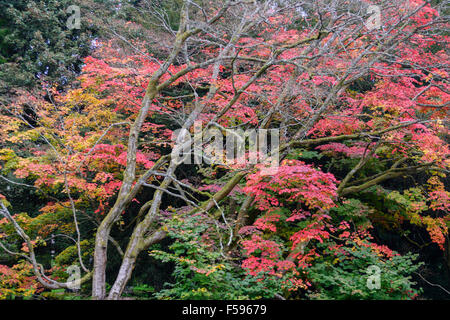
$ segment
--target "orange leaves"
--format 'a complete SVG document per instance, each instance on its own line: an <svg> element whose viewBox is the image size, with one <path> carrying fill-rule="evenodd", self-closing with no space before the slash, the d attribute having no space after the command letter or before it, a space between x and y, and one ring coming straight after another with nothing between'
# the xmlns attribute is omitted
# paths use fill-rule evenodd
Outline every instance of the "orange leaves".
<svg viewBox="0 0 450 320"><path fill-rule="evenodd" d="M446 191L444 184L440 181L438 177L434 176L427 181L430 187L429 198L431 202L430 208L435 211L441 210L446 212L450 212L450 192Z"/></svg>
<svg viewBox="0 0 450 320"><path fill-rule="evenodd" d="M19 167L14 173L16 177L24 179L30 177L35 179L35 186L39 187L46 186L51 186L55 181L54 179L57 172L57 169L53 166L49 164L46 164L34 162L30 159L22 159L19 163Z"/></svg>
<svg viewBox="0 0 450 320"><path fill-rule="evenodd" d="M428 232L432 241L437 244L442 251L446 250L445 249L446 236L448 235L448 227L442 218L423 217L422 221L424 225L425 225Z"/></svg>
<svg viewBox="0 0 450 320"><path fill-rule="evenodd" d="M35 278L33 274L32 267L29 263L23 261L11 267L9 267L4 265L0 265L0 300L11 299L17 296L24 297L30 297L34 294L42 291L43 289L39 282Z"/></svg>
<svg viewBox="0 0 450 320"><path fill-rule="evenodd" d="M7 142L13 134L17 132L20 127L21 123L21 121L10 116L0 114L0 124L1 122L0 131L0 141Z"/></svg>

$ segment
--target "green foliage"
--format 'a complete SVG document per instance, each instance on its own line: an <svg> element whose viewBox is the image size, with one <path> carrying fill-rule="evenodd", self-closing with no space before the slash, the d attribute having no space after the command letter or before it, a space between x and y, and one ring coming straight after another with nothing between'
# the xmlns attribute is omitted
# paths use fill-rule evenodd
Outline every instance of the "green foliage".
<svg viewBox="0 0 450 320"><path fill-rule="evenodd" d="M33 87L44 77L48 80L64 84L74 77L80 70L82 60L90 51L90 41L95 31L88 23L81 23L81 29L68 30L66 23L71 14L66 11L69 6L80 4L76 1L69 0L59 1L52 0L38 1L26 1L22 0L10 1L0 0L0 55L0 78L4 83L0 85Z"/></svg>
<svg viewBox="0 0 450 320"><path fill-rule="evenodd" d="M174 283L166 283L166 288L156 293L155 297L159 299L212 299L216 300L227 299L248 299L273 298L274 294L280 292L280 279L271 277L261 276L259 281L256 277L247 276L239 265L230 258L225 256L221 249L216 246L214 242L206 241L213 234L208 234L209 225L205 217L201 215L196 215L187 220L176 216L168 221L168 232L173 241L169 248L169 252L154 250L150 251L150 255L164 262L171 262L176 265L173 273Z"/></svg>
<svg viewBox="0 0 450 320"><path fill-rule="evenodd" d="M60 266L65 265L71 265L77 263L79 258L78 259L77 246L73 245L68 247L64 250L57 256L55 258L55 263ZM80 246L82 251L82 257L85 258L91 255L92 253L92 246L88 240L84 240L80 242Z"/></svg>
<svg viewBox="0 0 450 320"><path fill-rule="evenodd" d="M421 70L410 69L404 55L394 56L375 74L368 74L370 64L349 87L341 88L343 82L334 76L346 73L358 55L361 62L370 61L367 52L357 52L378 37L342 29L348 37L348 52L333 44L320 48L326 42L321 31L315 41L324 57L297 75L291 73L289 56L312 40L302 38L316 33L308 27L318 22L315 11L320 5L303 5L299 21L281 13L244 30L242 39L234 43L237 32L230 31L241 11L252 2L233 4L225 16L203 31L206 20L224 4L219 1L203 12L199 5L207 2L190 0L186 30L192 31L198 21L202 31L182 46L171 66L163 64L177 28L183 0L15 0L0 0L0 92L34 86L44 83L67 85L85 62L80 88L66 91L60 85L44 97L34 97L31 89L0 113L1 167L0 201L12 204L14 217L35 245L37 260L46 268L57 251L48 275L63 282L68 277L65 267L79 262L77 246L73 245L74 236L81 238L81 255L89 269L95 235L105 225L101 222L116 200L114 226L105 228L123 249L131 239L140 239L154 230L166 230L170 244L151 247L149 264L136 260L138 278L125 279L135 284L127 294L140 299L248 299L271 298L280 293L288 299L308 296L314 299L408 299L419 293L410 276L420 266L413 255L399 256L385 247L358 238L373 226L378 243L385 243L380 226L404 240L403 220L427 229L433 242L448 251L448 216L441 217L450 205L450 195L438 176L426 186L414 188L401 176L425 169L429 160L444 172L448 166L446 141L442 140L445 97L437 88L444 87L444 71L435 68L449 57L426 47L439 39L411 32L413 42L391 47L421 64ZM247 167L240 187L227 194L218 190L237 175L241 167L217 165L172 167L160 162L151 176L141 180L156 187L160 176L169 179L173 173L182 180L181 189L164 192L164 197L155 196L153 188L126 194L129 184L121 184L125 173L135 173L134 181L158 159L174 148L168 138L198 102L204 107L196 119L213 120L229 128L258 126L282 129L283 156L289 153L273 175L262 174L260 165ZM29 297L39 290L29 265L6 264L0 255L0 298ZM218 79L209 79L210 66L200 67L206 59L215 60L229 38L237 56L231 62L224 56ZM12 251L31 251L6 220L0 220L0 237ZM127 41L101 41L95 57L84 58L97 41L95 25L107 16L111 21L102 26ZM69 30L66 25L69 5L82 5L82 30ZM122 257L111 247L105 267L108 281L113 285ZM153 195L152 207L162 214L149 225L138 212L142 199L147 203ZM198 205L215 193L221 197L205 211L183 207L193 202L180 200L185 194ZM380 271L380 289L368 286L370 267ZM121 124L135 120L138 109L145 112L132 127L142 131L139 136ZM46 295L52 299L78 299L60 289ZM344 189L363 191L339 193L338 184L350 171L353 175ZM429 121L388 131L400 122L425 119ZM273 57L271 67L260 69L261 62L277 52L287 57ZM190 63L201 64L172 83L173 75L190 69ZM394 181L383 180L384 171L399 172ZM369 56L385 57L382 42ZM102 231L97 234L98 248L109 241ZM334 136L350 135L345 142L341 136L329 145L320 145ZM172 279L159 291L165 275L173 270ZM247 199L257 200L247 208L237 209ZM127 145L138 145L140 152L132 155ZM58 241L45 248L48 237L58 236ZM206 94L212 85L217 86L211 101ZM439 111L425 111L419 106L430 104ZM169 268L158 271L154 258ZM358 164L365 155L370 157L361 169ZM364 190L372 178L379 185ZM150 77L159 83L145 89ZM122 42L130 42L136 50L126 49ZM27 129L24 119L31 119L33 129ZM176 44L192 32L176 36ZM285 90L300 93L282 97ZM152 73L162 65L164 74ZM249 78L255 83L242 86ZM73 218L80 224L75 231ZM289 47L296 37L301 41ZM104 5L104 11L93 10ZM423 174L435 174L434 169ZM338 25L331 33L341 30Z"/></svg>
<svg viewBox="0 0 450 320"><path fill-rule="evenodd" d="M308 269L308 274L316 289L308 295L313 299L365 299L388 300L411 299L422 291L414 287L415 283L411 281L411 274L420 267L423 263L416 263L417 255L409 254L403 256L399 255L394 255L389 258L383 258L375 251L370 247L362 246L352 242L353 246L344 247L341 251L318 262ZM375 277L379 270L380 287L374 286L370 289L371 277Z"/></svg>
<svg viewBox="0 0 450 320"><path fill-rule="evenodd" d="M77 294L71 293L66 291L68 290L65 289L55 289L48 292L46 292L42 293L42 296L50 300L83 300L83 297Z"/></svg>
<svg viewBox="0 0 450 320"><path fill-rule="evenodd" d="M330 209L331 215L336 220L340 220L349 221L353 223L357 227L362 227L366 228L372 225L369 219L369 213L373 210L357 199L350 198L345 200L338 206L334 208Z"/></svg>
<svg viewBox="0 0 450 320"><path fill-rule="evenodd" d="M302 149L295 149L286 157L289 159L304 159L308 160L315 159L320 159L324 156L323 155L316 151L311 151L306 149L300 148Z"/></svg>
<svg viewBox="0 0 450 320"><path fill-rule="evenodd" d="M152 10L165 17L169 26L174 30L178 30L179 24L181 8L183 4L183 0L152 0L148 1L145 1L147 10ZM129 6L126 11L130 17L136 19L140 23L144 25L148 25L148 16L138 16L136 10L137 9L142 9L143 5L140 1L136 1ZM193 1L194 3L199 1ZM145 21L145 17L147 18Z"/></svg>
<svg viewBox="0 0 450 320"><path fill-rule="evenodd" d="M139 284L137 285L132 287L132 294L134 297L143 298L150 298L153 293L154 293L155 289L155 288L146 284Z"/></svg>

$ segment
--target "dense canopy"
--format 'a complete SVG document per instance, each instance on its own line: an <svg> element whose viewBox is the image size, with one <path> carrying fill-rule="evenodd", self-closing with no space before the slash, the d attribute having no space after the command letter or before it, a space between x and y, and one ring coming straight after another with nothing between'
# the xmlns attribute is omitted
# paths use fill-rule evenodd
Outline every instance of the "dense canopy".
<svg viewBox="0 0 450 320"><path fill-rule="evenodd" d="M449 158L448 8L442 1L356 1L333 0L307 1L273 0L251 1L81 1L81 29L68 30L65 22L69 1L19 1L14 5L0 0L0 82L8 85L0 104L0 299L55 297L65 288L68 296L98 299L119 299L125 296L149 299L412 299L449 298L450 278L450 247L448 229L450 225ZM243 141L241 150L234 144Z"/></svg>

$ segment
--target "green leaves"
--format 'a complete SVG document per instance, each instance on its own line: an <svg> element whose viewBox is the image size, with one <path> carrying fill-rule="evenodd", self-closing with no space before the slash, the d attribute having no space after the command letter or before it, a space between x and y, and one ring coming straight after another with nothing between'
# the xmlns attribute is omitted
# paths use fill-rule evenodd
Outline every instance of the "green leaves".
<svg viewBox="0 0 450 320"><path fill-rule="evenodd" d="M65 84L79 72L83 57L90 53L89 43L95 29L87 23L81 23L81 29L69 30L66 26L66 22L69 16L65 10L71 5L77 4L77 1L28 1L18 0L13 2L2 0L0 4L1 9L0 14L0 77L8 86L19 86L34 87L45 77L52 82Z"/></svg>
<svg viewBox="0 0 450 320"><path fill-rule="evenodd" d="M278 278L270 277L262 277L263 281L245 274L243 269L231 257L227 257L219 246L217 230L212 226L209 218L202 215L183 218L177 216L166 220L169 234L173 241L169 248L169 252L160 250L150 250L150 255L155 258L164 262L171 262L175 264L173 275L174 282L164 284L166 288L154 294L157 299L237 299L248 299L273 298L274 294L281 292L281 284Z"/></svg>
<svg viewBox="0 0 450 320"><path fill-rule="evenodd" d="M318 160L322 158L323 156L322 154L316 151L312 151L305 149L301 149L294 149L288 157L288 158L293 159L306 159L304 160L318 159Z"/></svg>
<svg viewBox="0 0 450 320"><path fill-rule="evenodd" d="M370 247L361 246L354 242L352 246L345 247L337 254L323 257L308 270L308 274L312 281L314 289L310 290L309 297L313 299L363 299L388 300L411 299L421 292L421 289L417 289L414 282L411 281L411 274L419 268L423 263L416 263L417 255L408 254L403 256L399 255L395 255L389 258L385 258L381 257Z"/></svg>
<svg viewBox="0 0 450 320"><path fill-rule="evenodd" d="M333 217L336 222L343 221L351 221L358 227L362 227L367 228L371 226L371 222L369 218L370 211L374 211L366 204L365 204L358 199L345 199L339 206L330 209L331 216Z"/></svg>

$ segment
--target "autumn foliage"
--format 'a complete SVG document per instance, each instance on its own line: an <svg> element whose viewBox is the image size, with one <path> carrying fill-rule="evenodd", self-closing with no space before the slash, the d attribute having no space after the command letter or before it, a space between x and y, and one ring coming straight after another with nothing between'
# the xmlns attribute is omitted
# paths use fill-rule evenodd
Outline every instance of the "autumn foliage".
<svg viewBox="0 0 450 320"><path fill-rule="evenodd" d="M85 62L76 83L64 90L46 82L38 93L21 91L0 110L0 200L4 206L0 229L1 246L20 257L8 266L0 264L0 299L38 294L48 285L58 286L48 280L38 281L39 271L50 278L66 281L53 267L81 266L83 273L101 281L100 249L115 257L113 286L109 298L119 298L129 280L133 283L131 271L139 262L138 253L149 254L163 263L175 263L177 284L158 295L165 298L218 298L215 287L240 292L228 298L259 298L267 294L289 298L315 298L410 299L421 293L410 278L422 264L413 262L424 247L449 260L450 194L448 190L449 138L448 120L449 102L447 35L438 28L448 26L437 9L423 1L398 1L383 8L382 29L368 30L360 20L343 12L327 13L329 1L318 1L316 5L300 4L306 15L294 10L270 9L258 4L242 4L227 8L242 19L230 25L233 15L213 19L223 7L214 2L204 13L216 29L195 31L194 26L181 24L173 45L176 51L173 57L137 38L124 42L117 38L102 40ZM206 128L215 126L225 133L236 128L280 129L280 162L275 171L264 164L235 166L216 163L175 166L169 159L176 146L173 135L181 126L193 133L193 117ZM370 291L365 285L367 267L378 266L386 276L382 291ZM15 189L33 198L31 206L19 204ZM41 271L30 257L30 248L43 261ZM238 282L246 280L254 286L254 292L247 292ZM29 236L29 243L17 232L12 220ZM345 277L356 279L353 288L346 287ZM136 22L127 23L129 30L144 28ZM106 292L91 293L96 298L106 298ZM401 246L387 240L390 233ZM99 230L105 230L106 238L101 238ZM231 290L224 279L235 286ZM49 258L49 251L58 251Z"/></svg>

